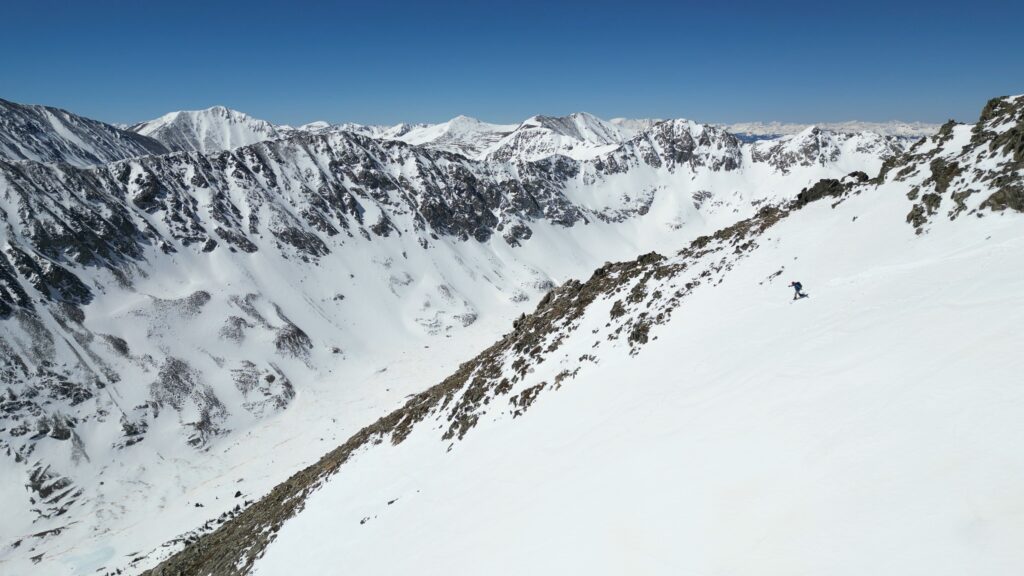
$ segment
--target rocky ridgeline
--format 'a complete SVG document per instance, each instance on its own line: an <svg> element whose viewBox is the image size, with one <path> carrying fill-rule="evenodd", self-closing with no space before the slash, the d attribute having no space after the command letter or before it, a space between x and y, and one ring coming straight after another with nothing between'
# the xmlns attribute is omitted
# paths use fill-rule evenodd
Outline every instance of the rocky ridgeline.
<svg viewBox="0 0 1024 576"><path fill-rule="evenodd" d="M0 99L0 158L49 162L62 162L82 166L96 165L139 156L167 153L174 149L152 138L73 114L61 109L36 105L23 105Z"/></svg>
<svg viewBox="0 0 1024 576"><path fill-rule="evenodd" d="M920 235L934 219L944 216L950 220L963 216L985 217L987 210L998 212L1008 210L1024 211L1024 96L992 99L985 107L978 122L972 126L951 121L944 124L935 136L919 141L905 154L886 160L876 182L898 182L910 187L906 197L914 203L906 219Z"/></svg>

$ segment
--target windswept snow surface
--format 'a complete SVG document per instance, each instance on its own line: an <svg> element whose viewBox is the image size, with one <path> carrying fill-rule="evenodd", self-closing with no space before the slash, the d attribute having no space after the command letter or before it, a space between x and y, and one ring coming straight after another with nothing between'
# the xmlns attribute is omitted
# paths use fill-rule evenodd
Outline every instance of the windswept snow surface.
<svg viewBox="0 0 1024 576"><path fill-rule="evenodd" d="M834 208L820 201L768 230L755 251L714 284L700 285L636 357L623 342L602 346L597 366L587 366L515 420L497 404L461 442L439 442L444 421L422 426L397 447L386 443L361 452L306 501L303 511L285 525L254 571L263 576L291 574L298 562L309 573L396 574L607 574L862 575L866 574L1017 575L1024 558L1024 397L1021 325L1024 321L1024 218L1014 213L936 224L922 237L903 221L905 188L897 185L862 193ZM592 353L608 319L609 302L595 303L553 359L538 365L525 384L549 381L578 357ZM800 279L812 297L793 303L787 282Z"/></svg>

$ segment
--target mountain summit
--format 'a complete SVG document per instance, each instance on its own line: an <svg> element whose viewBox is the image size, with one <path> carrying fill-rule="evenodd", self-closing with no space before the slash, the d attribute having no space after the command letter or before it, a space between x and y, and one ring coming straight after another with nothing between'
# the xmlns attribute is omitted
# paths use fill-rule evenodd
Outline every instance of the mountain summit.
<svg viewBox="0 0 1024 576"><path fill-rule="evenodd" d="M217 152L282 137L284 133L271 123L222 106L215 106L202 110L172 112L153 120L137 124L128 128L132 131L159 141L172 150L186 150L204 152Z"/></svg>

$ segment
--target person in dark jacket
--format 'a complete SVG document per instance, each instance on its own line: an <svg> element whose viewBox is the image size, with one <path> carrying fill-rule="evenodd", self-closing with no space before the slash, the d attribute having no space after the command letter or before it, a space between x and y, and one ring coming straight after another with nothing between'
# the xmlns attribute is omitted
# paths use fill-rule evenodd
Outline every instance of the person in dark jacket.
<svg viewBox="0 0 1024 576"><path fill-rule="evenodd" d="M790 287L794 288L795 292L793 298L794 300L806 297L808 295L802 292L802 284L798 281L794 281L789 284Z"/></svg>

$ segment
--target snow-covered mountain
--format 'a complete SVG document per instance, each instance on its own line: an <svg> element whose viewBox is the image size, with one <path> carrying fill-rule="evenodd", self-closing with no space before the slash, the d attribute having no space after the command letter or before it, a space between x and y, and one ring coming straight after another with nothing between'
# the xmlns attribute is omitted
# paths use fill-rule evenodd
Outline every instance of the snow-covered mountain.
<svg viewBox="0 0 1024 576"><path fill-rule="evenodd" d="M323 125L285 131L284 136L212 153L190 150L125 160L88 168L0 159L0 375L0 451L9 461L0 470L6 520L0 531L0 569L41 573L87 573L124 564L131 553L141 566L158 558L149 551L211 517L240 508L353 433L443 376L495 338L555 285L585 276L603 263L654 250L669 251L784 201L823 178L841 179L850 172L877 172L900 149L874 134L855 141L819 130L795 136L777 151L746 145L724 130L681 119L657 123L631 137L588 115L531 120L494 143L516 153L473 159L444 147L463 135L490 139L497 130L459 130L459 121L414 145L396 139L430 127L369 128L367 133Z"/></svg>
<svg viewBox="0 0 1024 576"><path fill-rule="evenodd" d="M29 160L43 162L64 162L78 166L91 166L144 155L168 153L169 149L156 140L100 122L75 115L61 109L37 105L24 105L0 99L0 157L16 160Z"/></svg>
<svg viewBox="0 0 1024 576"><path fill-rule="evenodd" d="M459 116L440 124L413 127L392 137L410 144L423 146L438 150L444 150L464 155L470 158L477 158L484 154L503 138L516 129L517 125L503 125L486 123L466 116ZM383 132L384 137L390 136L389 132Z"/></svg>
<svg viewBox="0 0 1024 576"><path fill-rule="evenodd" d="M1024 95L990 101L976 125L947 124L936 134L886 162L876 176L821 180L788 200L758 204L755 213L673 250L601 266L585 281L571 279L553 290L492 345L393 412L370 424L243 510L227 498L207 509L208 524L176 544L181 549L150 574L289 574L299 561L305 571L392 574L654 573L819 574L913 573L1013 575L1024 560L1019 502L1024 471L1024 388L1020 387L1024 280L1019 261L1024 245ZM686 158L687 143L669 148L653 135L633 146L680 170L741 165L744 157L725 144ZM713 141L720 130L677 122L660 124L663 133ZM812 297L791 302L790 280L801 280Z"/></svg>
<svg viewBox="0 0 1024 576"><path fill-rule="evenodd" d="M350 122L333 125L323 121L311 122L298 127L273 124L221 106L216 106L205 110L172 112L157 119L137 124L127 129L160 141L171 151L190 150L214 153L264 141L285 138L301 132L347 131L383 140L397 140L422 147L461 154L469 158L497 161L538 160L557 154L579 159L591 158L647 131L663 120L618 118L606 121L584 112L557 117L540 115L532 117L517 125L489 123L465 116L458 116L446 122L435 124L423 123L387 125L366 125ZM936 133L939 126L920 122L893 122L877 123L852 121L811 125L773 122L767 123L741 123L720 126L744 142L775 140L785 136L795 136L812 129L849 136L872 133L887 137L914 139Z"/></svg>
<svg viewBox="0 0 1024 576"><path fill-rule="evenodd" d="M257 119L240 112L221 106L216 106L202 110L171 112L159 118L134 125L129 130L159 141L171 150L180 151L187 150L211 153L232 149L284 136L288 130L283 130L268 121Z"/></svg>
<svg viewBox="0 0 1024 576"><path fill-rule="evenodd" d="M562 155L577 159L590 158L598 154L612 150L625 139L622 131L616 126L587 113L575 113L567 116L556 117L548 116L534 116L521 123L515 130L500 140L486 152L486 159L493 161L504 162L514 160L537 160L555 155Z"/></svg>
<svg viewBox="0 0 1024 576"><path fill-rule="evenodd" d="M401 141L426 148L457 153L469 158L502 162L539 160L555 155L563 155L578 159L584 159L609 150L652 125L651 121L635 121L619 119L622 125L604 121L588 113L576 113L560 117L537 115L519 124L490 124L470 117L460 116L440 124L400 124L393 126L367 126L355 124L337 125L337 129L354 132L381 139Z"/></svg>
<svg viewBox="0 0 1024 576"><path fill-rule="evenodd" d="M844 163L851 172L866 162L879 158L889 158L897 155L907 147L907 142L904 138L896 136L883 136L870 132L848 133L827 131L817 127L809 127L796 134L768 140L760 140L750 144L751 156L754 161L767 163L782 172L786 172L796 165L809 166L813 165L824 166Z"/></svg>
<svg viewBox="0 0 1024 576"><path fill-rule="evenodd" d="M813 127L834 132L846 134L854 134L864 132L871 132L886 136L896 136L917 139L935 134L940 126L936 124L917 122L903 122L899 121L879 122L848 121L844 122L809 124L771 122L755 122L735 123L721 126L726 130L747 141L752 141L776 138L780 136L797 134Z"/></svg>

